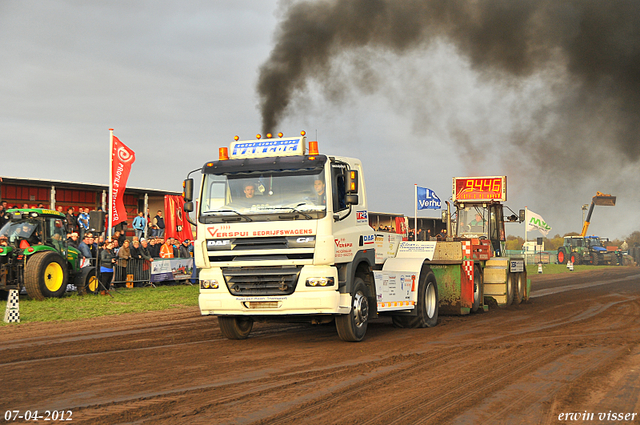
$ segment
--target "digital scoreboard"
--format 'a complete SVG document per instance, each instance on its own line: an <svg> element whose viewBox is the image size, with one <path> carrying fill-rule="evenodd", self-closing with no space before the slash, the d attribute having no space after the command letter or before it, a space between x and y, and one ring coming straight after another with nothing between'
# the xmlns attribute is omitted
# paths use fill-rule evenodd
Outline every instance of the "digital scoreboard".
<svg viewBox="0 0 640 425"><path fill-rule="evenodd" d="M507 187L506 180L506 176L492 176L488 177L475 177L453 178L453 201L472 201L476 202L489 201L506 201L507 197L506 191Z"/></svg>

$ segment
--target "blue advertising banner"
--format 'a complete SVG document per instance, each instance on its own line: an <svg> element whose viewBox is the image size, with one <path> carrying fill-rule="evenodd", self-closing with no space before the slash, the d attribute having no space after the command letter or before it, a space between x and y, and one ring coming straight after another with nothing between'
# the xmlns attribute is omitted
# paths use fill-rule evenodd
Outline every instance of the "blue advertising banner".
<svg viewBox="0 0 640 425"><path fill-rule="evenodd" d="M428 188L421 187L417 186L417 210L432 209L436 210L441 209L441 201L434 191Z"/></svg>

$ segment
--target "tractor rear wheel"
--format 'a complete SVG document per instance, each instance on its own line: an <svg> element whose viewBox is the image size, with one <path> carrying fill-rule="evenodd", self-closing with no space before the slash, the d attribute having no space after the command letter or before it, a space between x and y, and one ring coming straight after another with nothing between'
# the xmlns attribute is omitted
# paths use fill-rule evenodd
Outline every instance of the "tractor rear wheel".
<svg viewBox="0 0 640 425"><path fill-rule="evenodd" d="M559 247L561 248L558 248L557 258L558 264L566 264L568 258L566 253L564 247Z"/></svg>
<svg viewBox="0 0 640 425"><path fill-rule="evenodd" d="M592 253L591 255L591 259L592 265L598 265L599 263L599 258L597 253Z"/></svg>
<svg viewBox="0 0 640 425"><path fill-rule="evenodd" d="M68 274L66 261L57 252L51 251L35 253L27 262L24 274L25 287L29 296L34 299L41 300L52 297L62 297L65 293L68 281Z"/></svg>

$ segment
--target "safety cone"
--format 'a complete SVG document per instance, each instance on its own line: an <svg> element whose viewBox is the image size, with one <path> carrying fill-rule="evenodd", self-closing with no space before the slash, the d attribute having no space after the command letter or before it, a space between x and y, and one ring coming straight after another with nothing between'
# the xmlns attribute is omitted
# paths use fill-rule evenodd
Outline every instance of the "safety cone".
<svg viewBox="0 0 640 425"><path fill-rule="evenodd" d="M567 262L567 267L569 270L570 271L574 271L573 263L570 261Z"/></svg>
<svg viewBox="0 0 640 425"><path fill-rule="evenodd" d="M538 263L538 273L541 274L543 273L542 264L543 263Z"/></svg>
<svg viewBox="0 0 640 425"><path fill-rule="evenodd" d="M9 291L5 313L4 318L4 323L20 323L19 302L19 291L15 289L10 289Z"/></svg>

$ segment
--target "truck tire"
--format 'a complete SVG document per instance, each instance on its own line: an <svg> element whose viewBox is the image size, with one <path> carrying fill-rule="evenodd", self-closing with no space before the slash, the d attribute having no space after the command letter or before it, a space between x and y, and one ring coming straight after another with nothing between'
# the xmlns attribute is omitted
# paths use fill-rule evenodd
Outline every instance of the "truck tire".
<svg viewBox="0 0 640 425"><path fill-rule="evenodd" d="M362 278L356 275L352 296L350 313L343 315L336 316L336 328L339 336L343 341L354 342L358 342L364 339L368 325L369 303L367 296L367 288Z"/></svg>
<svg viewBox="0 0 640 425"><path fill-rule="evenodd" d="M514 279L513 280L514 295L513 304L518 305L524 300L525 294L525 285L526 283L524 277L524 273L513 273L512 275Z"/></svg>
<svg viewBox="0 0 640 425"><path fill-rule="evenodd" d="M218 316L219 327L223 336L229 339L237 340L246 339L252 330L253 324L253 319L241 317L223 316Z"/></svg>
<svg viewBox="0 0 640 425"><path fill-rule="evenodd" d="M80 270L76 275L74 283L76 285L77 291L79 295L83 295L88 293L95 294L99 292L100 284L96 274L96 267L85 267Z"/></svg>
<svg viewBox="0 0 640 425"><path fill-rule="evenodd" d="M557 258L558 264L566 264L568 258L564 247L559 247L561 248L558 248Z"/></svg>
<svg viewBox="0 0 640 425"><path fill-rule="evenodd" d="M416 308L416 316L402 316L398 315L392 317L394 326L401 328L415 328L434 327L437 323L439 311L439 297L437 289L437 285L435 275L430 271L419 284L418 291L418 300Z"/></svg>
<svg viewBox="0 0 640 425"><path fill-rule="evenodd" d="M483 287L482 276L480 270L477 266L474 266L474 298L473 305L471 309L472 312L477 312L480 308L483 302L484 297L483 292Z"/></svg>
<svg viewBox="0 0 640 425"><path fill-rule="evenodd" d="M591 261L592 265L599 265L599 258L597 253L592 253L591 256Z"/></svg>
<svg viewBox="0 0 640 425"><path fill-rule="evenodd" d="M27 293L32 299L42 300L52 297L62 297L65 293L68 281L68 274L66 261L57 252L51 251L35 253L27 262L24 274L24 282Z"/></svg>
<svg viewBox="0 0 640 425"><path fill-rule="evenodd" d="M508 280L507 284L506 303L507 306L512 305L515 297L514 295L516 291L516 281L515 274L517 273L509 273Z"/></svg>
<svg viewBox="0 0 640 425"><path fill-rule="evenodd" d="M577 252L572 252L570 255L570 260L574 266L579 264L580 262L580 257Z"/></svg>

